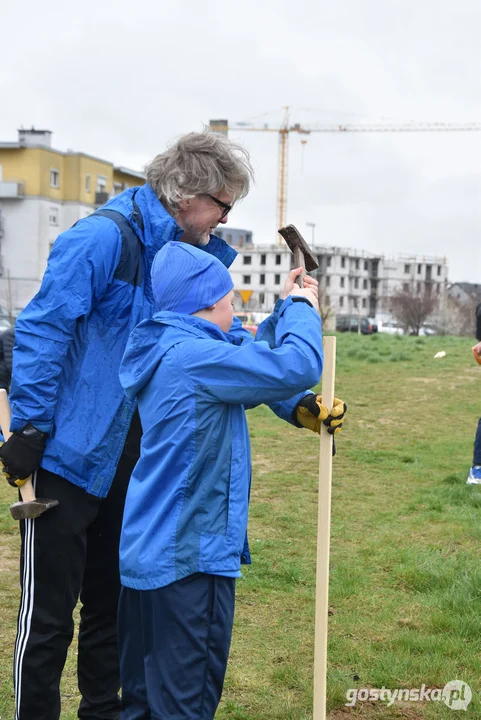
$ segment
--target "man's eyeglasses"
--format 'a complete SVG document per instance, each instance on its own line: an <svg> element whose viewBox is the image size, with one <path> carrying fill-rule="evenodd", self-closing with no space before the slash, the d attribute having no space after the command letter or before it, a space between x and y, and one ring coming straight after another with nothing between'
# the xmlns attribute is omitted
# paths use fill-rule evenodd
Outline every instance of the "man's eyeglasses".
<svg viewBox="0 0 481 720"><path fill-rule="evenodd" d="M212 195L208 194L205 195L208 197L216 203L223 211L221 215L220 220L224 219L229 213L232 209L232 206L224 202Z"/></svg>

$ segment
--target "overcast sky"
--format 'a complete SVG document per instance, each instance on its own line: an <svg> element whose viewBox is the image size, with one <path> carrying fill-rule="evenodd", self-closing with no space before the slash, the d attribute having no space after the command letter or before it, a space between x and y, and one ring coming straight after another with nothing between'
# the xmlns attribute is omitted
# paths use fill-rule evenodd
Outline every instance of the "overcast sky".
<svg viewBox="0 0 481 720"><path fill-rule="evenodd" d="M481 122L481 5L479 0L248 0L234 4L226 0L119 0L115 2L52 0L47 4L31 0L16 3L0 0L1 55L0 74L0 141L13 141L21 125L53 130L53 147L86 152L139 170L175 136L201 127L212 118L278 125L288 104L292 121L312 126L326 123ZM450 280L481 282L481 132L409 134L311 134L303 147L296 132L290 134L288 222L295 223L310 242L315 222L315 242L392 255L407 253L448 256ZM230 225L252 229L256 241L271 242L276 238L277 133L231 132L231 137L249 148L256 171L256 187L231 215Z"/></svg>

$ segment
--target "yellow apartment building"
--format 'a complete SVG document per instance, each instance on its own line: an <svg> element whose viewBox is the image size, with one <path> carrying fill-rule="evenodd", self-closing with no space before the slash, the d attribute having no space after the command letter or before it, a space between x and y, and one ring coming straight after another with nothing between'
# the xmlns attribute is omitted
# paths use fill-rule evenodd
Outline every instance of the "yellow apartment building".
<svg viewBox="0 0 481 720"><path fill-rule="evenodd" d="M19 129L17 142L0 142L0 314L18 314L38 290L52 244L58 235L105 203L111 197L130 187L141 185L146 181L143 173L115 166L110 162L81 152L61 151L51 148L52 131L32 129Z"/></svg>

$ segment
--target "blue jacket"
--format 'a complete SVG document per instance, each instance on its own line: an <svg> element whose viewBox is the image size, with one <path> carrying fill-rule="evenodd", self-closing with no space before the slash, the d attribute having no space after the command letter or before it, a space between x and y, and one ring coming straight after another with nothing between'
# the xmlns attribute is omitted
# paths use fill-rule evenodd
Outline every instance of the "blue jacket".
<svg viewBox="0 0 481 720"><path fill-rule="evenodd" d="M125 397L117 374L130 332L141 320L153 316L153 301L150 283L150 267L155 254L166 241L180 239L183 231L163 207L148 184L125 192L108 202L105 208L118 211L127 219L141 244L141 253L125 244L117 224L95 212L58 237L53 247L39 292L20 315L16 323L16 342L10 400L12 407L12 430L21 429L28 421L41 430L50 433L41 465L100 498L106 496L112 481L136 404ZM236 256L235 250L213 235L205 250L215 255L228 267Z"/></svg>
<svg viewBox="0 0 481 720"><path fill-rule="evenodd" d="M266 341L240 341L237 337L222 332L216 325L196 317L165 311L156 313L152 319L142 322L131 335L121 366L120 379L130 400L137 398L143 429L140 459L133 472L127 493L120 547L121 582L126 586L141 590L155 589L196 572L237 575L242 561L249 561L246 536L251 468L249 435L244 409L263 403L282 402L316 384L322 372L322 334L319 316L309 304L288 299L281 305L272 349Z"/></svg>

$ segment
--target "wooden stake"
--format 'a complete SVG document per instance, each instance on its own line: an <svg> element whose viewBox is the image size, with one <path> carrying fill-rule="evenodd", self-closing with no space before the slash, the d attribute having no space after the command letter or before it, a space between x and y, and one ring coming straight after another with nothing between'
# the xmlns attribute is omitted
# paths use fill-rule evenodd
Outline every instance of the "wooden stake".
<svg viewBox="0 0 481 720"><path fill-rule="evenodd" d="M317 551L315 615L314 672L313 720L325 720L326 714L327 649L328 631L328 604L330 536L331 496L332 468L332 452L333 436L327 432L327 427L323 425L320 434L320 451L319 474ZM330 409L333 405L335 378L336 350L336 340L333 336L323 338L324 362L322 378L322 403Z"/></svg>

